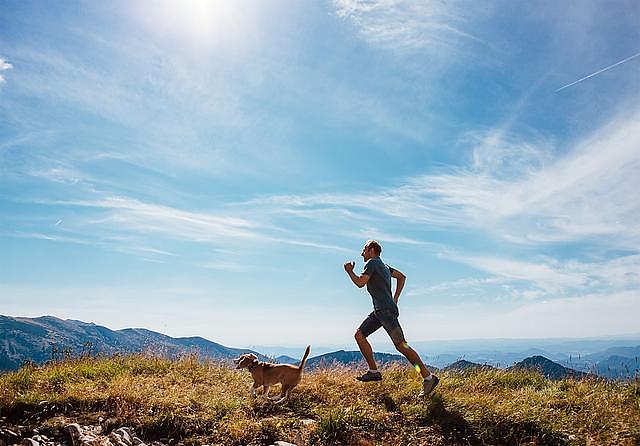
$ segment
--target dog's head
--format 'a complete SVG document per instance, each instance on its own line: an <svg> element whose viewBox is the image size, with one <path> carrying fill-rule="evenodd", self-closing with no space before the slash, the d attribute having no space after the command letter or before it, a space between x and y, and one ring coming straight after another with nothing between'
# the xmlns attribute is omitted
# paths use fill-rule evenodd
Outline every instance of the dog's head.
<svg viewBox="0 0 640 446"><path fill-rule="evenodd" d="M259 361L258 360L257 356L251 353L247 354L244 354L239 357L235 359L233 359L233 361L236 365L236 369L247 368L254 364L255 364Z"/></svg>

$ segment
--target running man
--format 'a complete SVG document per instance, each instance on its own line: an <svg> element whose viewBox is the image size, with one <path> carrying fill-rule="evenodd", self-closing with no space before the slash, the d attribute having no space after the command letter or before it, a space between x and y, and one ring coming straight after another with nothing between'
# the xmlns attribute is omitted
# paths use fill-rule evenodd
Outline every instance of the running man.
<svg viewBox="0 0 640 446"><path fill-rule="evenodd" d="M367 337L381 327L385 329L393 342L396 349L406 357L423 378L423 388L419 396L425 396L431 393L440 380L426 368L419 356L406 342L402 329L398 321L399 312L397 302L406 280L405 275L398 270L387 266L380 258L382 248L376 240L370 240L365 243L361 255L365 261L363 273L358 277L353 271L356 262L345 262L344 268L354 284L359 288L367 286L367 290L372 297L374 310L362 323L355 333L355 338L361 352L369 367L368 371L356 379L365 382L382 380L382 376L376 365L372 349ZM391 277L396 279L396 289L393 297L391 291Z"/></svg>

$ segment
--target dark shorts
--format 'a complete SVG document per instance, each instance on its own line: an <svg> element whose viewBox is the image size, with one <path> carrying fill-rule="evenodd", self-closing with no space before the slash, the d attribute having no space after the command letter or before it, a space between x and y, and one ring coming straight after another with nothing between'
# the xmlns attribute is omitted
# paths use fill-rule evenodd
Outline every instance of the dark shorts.
<svg viewBox="0 0 640 446"><path fill-rule="evenodd" d="M403 332L398 320L398 313L392 310L375 310L360 324L359 331L364 335L362 336L367 337L381 327L384 327L395 345L406 342L404 336Z"/></svg>

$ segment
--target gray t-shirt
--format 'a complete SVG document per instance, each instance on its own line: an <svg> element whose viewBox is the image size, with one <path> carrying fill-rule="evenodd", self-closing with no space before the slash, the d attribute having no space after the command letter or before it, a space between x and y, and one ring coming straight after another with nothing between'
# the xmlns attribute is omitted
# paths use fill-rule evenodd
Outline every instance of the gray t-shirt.
<svg viewBox="0 0 640 446"><path fill-rule="evenodd" d="M367 289L372 298L373 304L375 310L392 310L398 313L398 308L392 297L391 288L391 268L384 263L378 256L370 259L365 263L363 273L370 277L367 283Z"/></svg>

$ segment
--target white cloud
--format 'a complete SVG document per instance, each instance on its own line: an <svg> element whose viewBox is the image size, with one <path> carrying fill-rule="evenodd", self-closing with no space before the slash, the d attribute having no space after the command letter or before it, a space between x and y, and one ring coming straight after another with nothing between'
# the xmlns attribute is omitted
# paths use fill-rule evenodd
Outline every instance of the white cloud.
<svg viewBox="0 0 640 446"><path fill-rule="evenodd" d="M402 316L404 326L414 339L450 339L512 337L531 338L599 336L630 333L637 333L637 316L640 312L640 302L637 291L624 291L615 293L592 293L577 297L549 300L538 300L510 309L501 306L472 304L459 306L451 309L439 308L431 305L422 310L414 310Z"/></svg>
<svg viewBox="0 0 640 446"><path fill-rule="evenodd" d="M385 0L366 1L362 0L334 0L337 16L350 20L357 29L363 39L372 45L395 50L409 50L424 49L432 51L455 51L462 40L479 40L463 30L465 18L463 13L464 9L455 2L443 2L435 0L419 1Z"/></svg>
<svg viewBox="0 0 640 446"><path fill-rule="evenodd" d="M85 221L90 225L113 227L141 233L157 232L173 238L194 241L205 242L218 241L231 238L253 239L262 238L257 231L263 225L240 218L203 212L195 212L178 209L172 207L148 203L126 197L111 196L99 200L89 201L64 201L54 202L48 204L102 209L106 210L107 214Z"/></svg>
<svg viewBox="0 0 640 446"><path fill-rule="evenodd" d="M386 243L392 243L412 245L433 245L432 243L403 235L385 232L375 228L370 227L366 227L350 235L357 238L361 238L363 241L367 239L372 239L385 242Z"/></svg>
<svg viewBox="0 0 640 446"><path fill-rule="evenodd" d="M561 293L564 289L579 287L586 284L587 280L587 275L581 272L571 271L562 268L557 265L539 262L536 263L503 258L486 256L458 256L457 260L471 265L474 267L497 277L501 277L507 280L514 281L527 281L544 290L551 293Z"/></svg>
<svg viewBox="0 0 640 446"><path fill-rule="evenodd" d="M115 36L109 47L98 46L90 53L99 59L88 60L86 54L62 54L54 51L44 52L26 47L16 48L16 53L35 69L25 71L16 82L16 88L26 95L71 106L81 111L137 131L146 136L143 140L131 142L129 147L119 147L115 156L146 169L150 168L164 172L175 172L176 168L224 175L232 169L241 170L242 163L233 162L232 152L237 155L239 151L252 149L233 146L210 136L222 134L230 129L248 128L249 124L242 97L242 87L235 89L229 87L222 70L211 66L202 66L192 69L196 62L187 60L180 54L163 52L157 47L144 46L134 39L123 42L123 36ZM76 159L86 156L86 150L59 154L58 159ZM113 70L113 60L104 60L105 54L114 54L119 66L127 66L127 70ZM21 118L30 121L33 116L29 115Z"/></svg>
<svg viewBox="0 0 640 446"><path fill-rule="evenodd" d="M486 157L478 161L475 151L474 166L480 164L481 170L467 168L456 172L437 175L426 175L413 181L398 198L404 202L411 198L429 202L435 213L431 219L434 224L450 223L459 226L469 226L506 234L514 241L528 242L580 240L602 236L614 237L621 245L640 248L640 234L635 223L640 215L640 204L636 192L640 186L640 180L636 173L640 167L640 115L637 111L598 131L590 138L578 144L566 155L551 162L547 161L548 148L537 149L526 143L505 145L501 158L517 157L521 153L525 155L524 172L506 179L498 161ZM531 154L536 158L537 151L544 162L530 163ZM414 215L414 218L430 220L429 215Z"/></svg>
<svg viewBox="0 0 640 446"><path fill-rule="evenodd" d="M246 242L258 242L266 244L282 244L325 251L352 252L334 243L325 243L312 234L298 232L271 223L266 216L244 210L250 217L244 218L238 210L231 211L225 207L216 211L193 211L147 202L124 196L103 196L99 198L83 200L31 201L36 204L57 207L57 214L64 213L64 230L62 234L54 227L51 234L37 232L5 234L11 236L81 244L143 256L156 256L149 261L157 261L168 256L175 257L180 254L147 245L151 244L164 245L171 241L188 242L218 246L238 246ZM222 264L218 260L199 262L199 266L215 269L229 269L227 264ZM82 212L69 212L66 208L85 208ZM101 196L99 192L93 191L94 195Z"/></svg>
<svg viewBox="0 0 640 446"><path fill-rule="evenodd" d="M518 299L537 299L566 297L590 293L596 289L605 289L617 292L640 288L640 255L626 255L603 260L593 260L589 262L582 262L575 260L563 261L547 257L541 257L527 261L503 257L483 255L466 255L447 250L446 255L447 259L454 260L468 265L487 275L483 278L469 278L440 283L429 287L413 289L408 294L418 296L427 296L440 293L464 295L489 296L496 297L495 286L502 285L509 296Z"/></svg>
<svg viewBox="0 0 640 446"><path fill-rule="evenodd" d="M13 66L13 65L5 60L4 58L0 57L0 72L8 70L14 67ZM0 84L5 82L5 78L1 73L0 76Z"/></svg>
<svg viewBox="0 0 640 446"><path fill-rule="evenodd" d="M516 138L492 134L482 137L475 136L477 146L473 147L473 155L468 165L408 179L404 184L366 194L319 194L303 196L275 196L253 201L298 213L311 209L318 213L320 209L342 210L365 216L389 217L404 224L409 222L437 228L481 230L512 242L531 244L576 241L605 242L610 246L628 249L640 249L640 199L637 193L640 187L640 112L636 109L622 114L608 125L596 130L591 136L567 148L552 150L550 141L538 137L532 141L521 141ZM554 159L552 153L565 153Z"/></svg>

